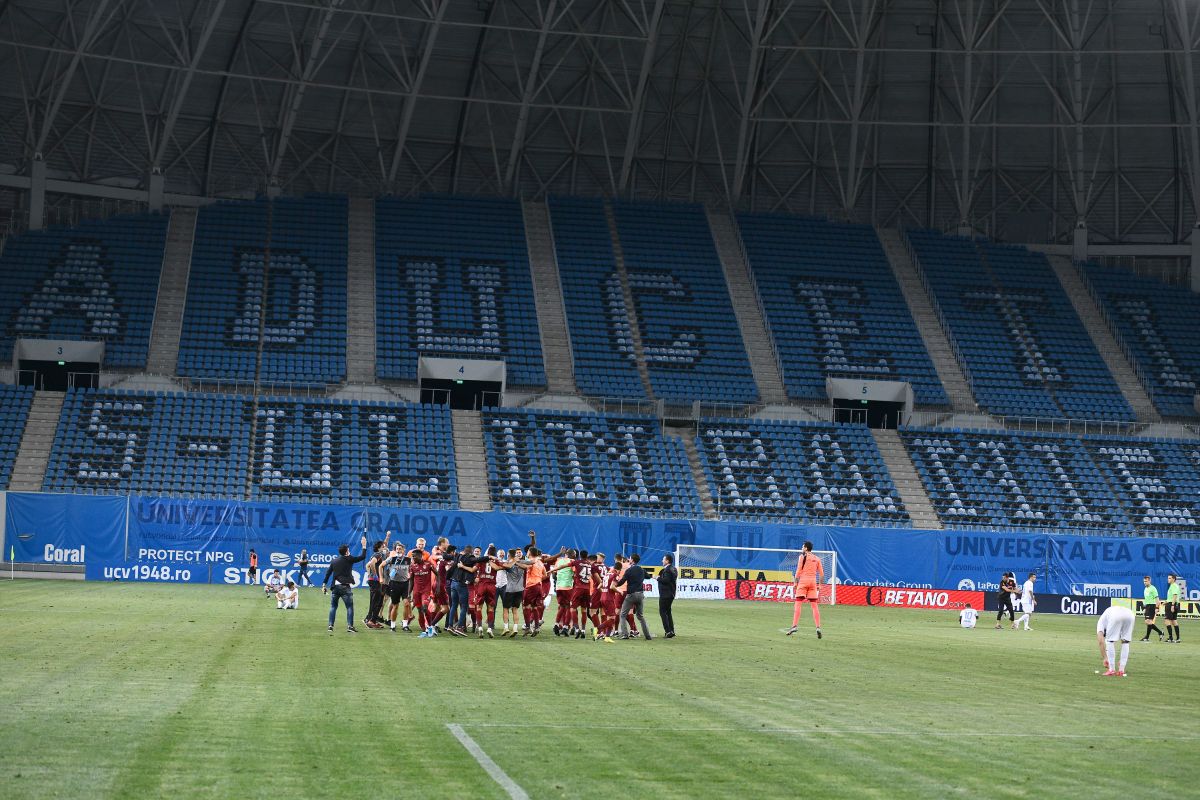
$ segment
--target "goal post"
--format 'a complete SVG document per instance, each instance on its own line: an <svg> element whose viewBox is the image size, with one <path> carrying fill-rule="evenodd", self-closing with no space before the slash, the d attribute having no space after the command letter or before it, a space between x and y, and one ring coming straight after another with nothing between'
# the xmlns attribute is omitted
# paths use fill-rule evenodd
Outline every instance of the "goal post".
<svg viewBox="0 0 1200 800"><path fill-rule="evenodd" d="M802 553L801 549L757 548L711 545L679 544L675 552L675 562L680 580L691 579L722 578L728 580L764 580L770 582L794 583L795 575ZM836 604L836 589L838 581L836 551L814 550L808 555L820 559L825 576L818 584L820 603L832 605Z"/></svg>

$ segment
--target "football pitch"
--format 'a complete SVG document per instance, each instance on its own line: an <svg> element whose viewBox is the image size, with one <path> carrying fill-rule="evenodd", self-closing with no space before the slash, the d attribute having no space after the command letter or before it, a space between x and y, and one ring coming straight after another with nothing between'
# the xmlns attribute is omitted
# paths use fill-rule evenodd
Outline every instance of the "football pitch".
<svg viewBox="0 0 1200 800"><path fill-rule="evenodd" d="M1133 644L1127 679L1100 677L1093 617L1037 616L1032 632L995 631L987 615L978 630L960 630L952 613L837 606L823 608L824 640L815 639L807 612L799 634L785 638L791 607L764 603L677 601L678 639L608 643L555 638L548 629L534 640L433 639L364 629L349 635L340 616L333 636L326 631L327 602L316 589L303 590L300 611L279 612L257 587L7 581L0 584L0 784L3 797L421 798L698 797L1076 798L1188 793L1200 778L1200 685L1194 670L1199 628L1183 621L1184 645ZM647 617L659 632L655 600L649 600ZM367 592L357 590L357 612L366 611Z"/></svg>

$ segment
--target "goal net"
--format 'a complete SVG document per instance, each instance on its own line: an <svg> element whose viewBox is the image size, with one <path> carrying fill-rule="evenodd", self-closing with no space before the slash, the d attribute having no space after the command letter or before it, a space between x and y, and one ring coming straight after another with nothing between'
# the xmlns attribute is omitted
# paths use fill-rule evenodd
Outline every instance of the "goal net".
<svg viewBox="0 0 1200 800"><path fill-rule="evenodd" d="M802 551L798 549L747 548L743 547L682 544L676 548L675 560L680 580L693 579L710 579L757 582L794 584L795 576ZM824 577L818 581L820 603L836 605L837 559L835 551L814 550L808 555L821 561Z"/></svg>

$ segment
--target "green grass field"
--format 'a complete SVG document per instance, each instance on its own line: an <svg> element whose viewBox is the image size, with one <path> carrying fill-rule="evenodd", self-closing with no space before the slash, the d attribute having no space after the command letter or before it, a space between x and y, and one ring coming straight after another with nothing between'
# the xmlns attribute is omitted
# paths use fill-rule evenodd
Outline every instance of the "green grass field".
<svg viewBox="0 0 1200 800"><path fill-rule="evenodd" d="M1099 798L1192 792L1200 776L1200 682L1194 677L1195 635L1184 622L1184 645L1134 644L1126 680L1098 677L1093 618L1040 616L1031 633L958 628L951 613L835 607L823 610L826 639L816 641L809 622L796 637L783 637L790 609L765 603L677 602L678 639L609 644L553 638L482 641L373 632L327 634L325 601L317 590L306 590L298 612L282 612L251 587L21 582L0 584L0 784L4 798L113 797L315 798L320 797L507 798L447 726L454 722L530 797L795 797L962 797ZM358 591L360 615L368 594Z"/></svg>

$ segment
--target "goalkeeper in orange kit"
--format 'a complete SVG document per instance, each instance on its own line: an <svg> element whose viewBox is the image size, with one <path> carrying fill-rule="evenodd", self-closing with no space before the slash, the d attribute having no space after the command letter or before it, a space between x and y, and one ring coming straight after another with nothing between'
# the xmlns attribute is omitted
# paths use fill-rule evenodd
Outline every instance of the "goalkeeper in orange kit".
<svg viewBox="0 0 1200 800"><path fill-rule="evenodd" d="M822 638L820 615L818 604L819 595L818 582L824 580L823 566L820 559L812 553L813 546L811 541L804 541L795 576L795 597L792 627L785 634L789 636L797 632L804 602L810 603L815 626L815 631L818 639Z"/></svg>

